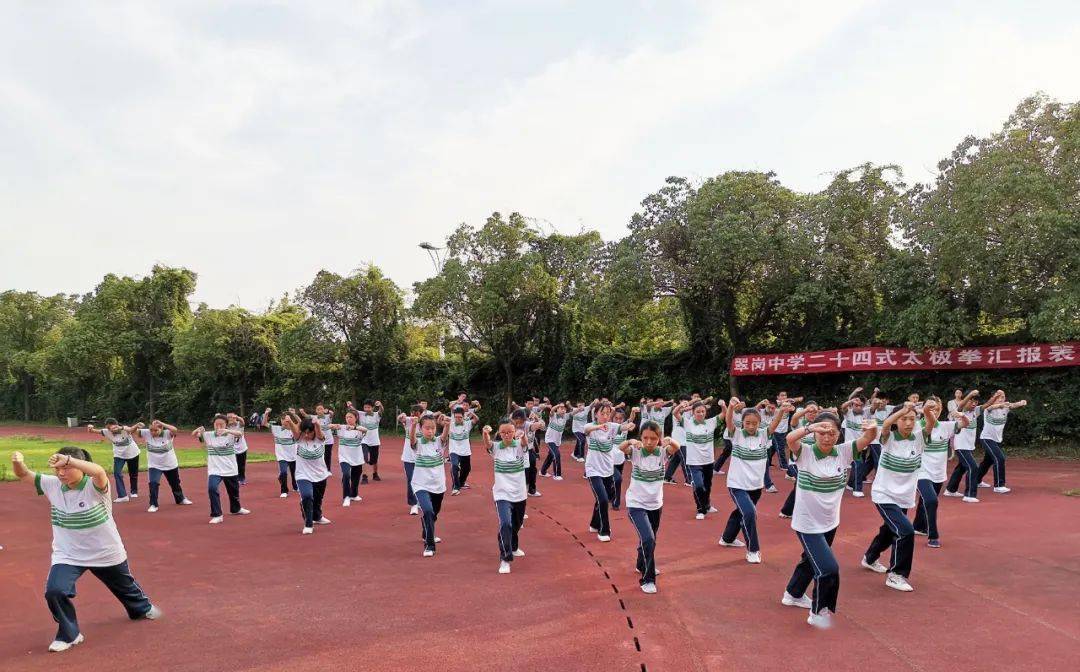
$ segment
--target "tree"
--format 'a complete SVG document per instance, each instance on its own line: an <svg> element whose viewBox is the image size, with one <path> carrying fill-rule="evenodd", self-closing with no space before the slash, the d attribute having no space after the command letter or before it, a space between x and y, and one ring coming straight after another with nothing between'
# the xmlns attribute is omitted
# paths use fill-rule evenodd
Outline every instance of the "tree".
<svg viewBox="0 0 1080 672"><path fill-rule="evenodd" d="M355 397L358 384L390 375L393 364L404 358L405 348L404 304L401 289L374 266L367 266L346 277L327 271L320 271L310 285L298 292L297 298L300 304L309 310L313 318L329 339L342 343L344 351L344 375Z"/></svg>
<svg viewBox="0 0 1080 672"><path fill-rule="evenodd" d="M31 397L35 391L40 355L51 339L55 340L62 324L71 319L74 302L71 298L63 295L44 297L32 292L6 291L0 294L0 380L5 380L9 384L18 385L21 391L23 419L28 422L31 418Z"/></svg>
<svg viewBox="0 0 1080 672"><path fill-rule="evenodd" d="M541 235L519 214L513 212L507 219L496 211L478 229L462 223L447 241L447 258L439 275L415 284L416 298L414 309L421 318L444 318L463 340L478 351L491 357L503 370L505 396L508 408L513 395L516 369L521 366L543 324L560 317L559 282L547 269L542 255L536 247Z"/></svg>

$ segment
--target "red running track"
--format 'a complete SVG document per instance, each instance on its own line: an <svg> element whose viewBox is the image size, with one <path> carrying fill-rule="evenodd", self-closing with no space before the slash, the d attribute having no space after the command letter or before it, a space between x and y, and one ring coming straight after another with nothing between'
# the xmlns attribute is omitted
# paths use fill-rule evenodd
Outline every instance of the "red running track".
<svg viewBox="0 0 1080 672"><path fill-rule="evenodd" d="M579 464L567 459L565 482L540 481L543 497L530 499L521 544L528 554L514 563L511 575L497 575L496 518L490 492L490 458L476 450L473 489L447 499L437 527L443 541L435 558L423 559L418 518L407 516L397 437L383 444L383 482L362 487L363 502L343 510L336 478L328 485L327 514L335 522L302 537L298 498L278 499L274 464L251 465L242 501L254 514L209 527L202 469L184 470L183 481L196 506L180 508L167 502L157 514L145 513L146 499L115 507L135 575L167 617L159 622L128 622L118 604L90 574L80 581L77 605L86 643L63 655L44 652L55 630L41 595L49 563L48 509L24 484L0 483L0 577L0 670L55 670L58 655L81 670L129 670L151 666L171 670L643 670L787 669L794 670L1076 670L1080 665L1080 498L1063 497L1063 490L1080 487L1080 463L1020 460L1009 462L1011 495L984 494L978 506L944 498L940 518L943 549L933 550L917 537L912 594L885 589L882 577L859 568L860 555L881 522L868 499L846 498L836 544L842 580L836 627L824 633L805 624L806 612L778 604L799 551L793 532L776 514L791 484L774 469L782 493L764 495L759 508L764 564L749 566L740 551L715 544L731 506L719 476L713 502L722 512L696 522L689 488L668 485L658 548L659 594L643 595L632 567L636 537L624 513L614 513L612 543L601 544L586 529L592 501ZM86 440L86 434L60 429L4 427L0 434L29 433ZM249 438L254 450L269 450L267 434Z"/></svg>

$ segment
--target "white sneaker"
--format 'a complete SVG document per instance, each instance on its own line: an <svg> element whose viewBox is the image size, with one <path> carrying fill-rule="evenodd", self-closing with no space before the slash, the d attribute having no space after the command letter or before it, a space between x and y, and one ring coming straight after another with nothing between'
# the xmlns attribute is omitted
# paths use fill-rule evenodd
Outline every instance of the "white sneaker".
<svg viewBox="0 0 1080 672"><path fill-rule="evenodd" d="M1011 492L1010 488L1002 486L992 488L994 493L1003 494Z"/></svg>
<svg viewBox="0 0 1080 672"><path fill-rule="evenodd" d="M528 493L528 496L533 497L539 497L543 494L538 491L532 493Z"/></svg>
<svg viewBox="0 0 1080 672"><path fill-rule="evenodd" d="M654 594L658 591L655 583L645 583L641 585L641 589L643 593L650 594Z"/></svg>
<svg viewBox="0 0 1080 672"><path fill-rule="evenodd" d="M150 610L142 617L148 620L160 620L163 616L163 612L155 605L151 605Z"/></svg>
<svg viewBox="0 0 1080 672"><path fill-rule="evenodd" d="M718 470L714 470L714 474L718 475L722 475L726 472L722 469ZM689 485L691 484L686 484Z"/></svg>
<svg viewBox="0 0 1080 672"><path fill-rule="evenodd" d="M748 563L753 564L760 564L762 561L760 552L750 552L748 551L746 555L746 559Z"/></svg>
<svg viewBox="0 0 1080 672"><path fill-rule="evenodd" d="M807 620L807 623L814 627L821 629L829 629L832 625L831 612L827 609L823 609L819 614L810 613Z"/></svg>
<svg viewBox="0 0 1080 672"><path fill-rule="evenodd" d="M501 561L499 566L498 573L501 574L507 574L511 573L511 566L509 562L505 561Z"/></svg>
<svg viewBox="0 0 1080 672"><path fill-rule="evenodd" d="M989 488L992 486L989 484L984 482L980 482L978 485L979 488Z"/></svg>
<svg viewBox="0 0 1080 672"><path fill-rule="evenodd" d="M362 501L362 497L361 496L357 496L355 497L351 497L350 499L355 502L360 502Z"/></svg>
<svg viewBox="0 0 1080 672"><path fill-rule="evenodd" d="M319 519L320 520L315 521L316 524L322 525L326 525L331 524L332 521L324 516Z"/></svg>
<svg viewBox="0 0 1080 672"><path fill-rule="evenodd" d="M543 473L541 473L540 476L546 478L551 478L551 475Z"/></svg>
<svg viewBox="0 0 1080 672"><path fill-rule="evenodd" d="M193 503L190 499L184 498L180 503L180 505L186 505L184 506L192 505Z"/></svg>
<svg viewBox="0 0 1080 672"><path fill-rule="evenodd" d="M789 515L785 514L781 512L781 513L778 514L778 517L782 519L789 519L792 517Z"/></svg>
<svg viewBox="0 0 1080 672"><path fill-rule="evenodd" d="M350 507L351 505L351 500L347 497L343 500L342 505L344 507Z"/></svg>
<svg viewBox="0 0 1080 672"><path fill-rule="evenodd" d="M440 537L436 536L433 541L437 544L442 542L442 540Z"/></svg>
<svg viewBox="0 0 1080 672"><path fill-rule="evenodd" d="M129 501L129 497L127 496L123 496L125 497L120 497L113 500L115 504L116 503L125 503ZM67 649L63 649L61 650L65 650Z"/></svg>
<svg viewBox="0 0 1080 672"><path fill-rule="evenodd" d="M974 497L964 496L962 500L962 502L967 503L979 503L979 499Z"/></svg>
<svg viewBox="0 0 1080 672"><path fill-rule="evenodd" d="M423 557L432 557L435 555L435 551L430 549L425 549L422 554Z"/></svg>
<svg viewBox="0 0 1080 672"><path fill-rule="evenodd" d="M717 513L718 511L719 510L712 506L711 505L707 512L710 513Z"/></svg>
<svg viewBox="0 0 1080 672"><path fill-rule="evenodd" d="M529 516L526 512L526 514L523 514L523 520L529 518Z"/></svg>
<svg viewBox="0 0 1080 672"><path fill-rule="evenodd" d="M451 492L451 496L456 496L460 494L460 490L458 489L453 489Z"/></svg>
<svg viewBox="0 0 1080 672"><path fill-rule="evenodd" d="M53 641L48 648L48 652L63 652L83 642L84 638L81 633L71 642L65 642L58 640Z"/></svg>
<svg viewBox="0 0 1080 672"><path fill-rule="evenodd" d="M610 535L598 535L597 537L600 542L609 542L612 540L611 539Z"/></svg>
<svg viewBox="0 0 1080 672"><path fill-rule="evenodd" d="M278 496L281 498L283 498L283 499L288 497L288 493L282 493Z"/></svg>
<svg viewBox="0 0 1080 672"><path fill-rule="evenodd" d="M209 524L219 524L223 522L223 517L221 516L215 516L217 517L213 517L209 520Z"/></svg>
<svg viewBox="0 0 1080 672"><path fill-rule="evenodd" d="M943 493L944 496L949 497L961 497L965 496L962 493L945 490Z"/></svg>
<svg viewBox="0 0 1080 672"><path fill-rule="evenodd" d="M785 591L782 597L781 603L785 606L798 607L808 609L812 608L812 599L804 594L802 597L796 598L786 591Z"/></svg>
<svg viewBox="0 0 1080 672"><path fill-rule="evenodd" d="M158 506L150 505L152 506L148 507L147 512L152 513L156 512L159 510Z"/></svg>
<svg viewBox="0 0 1080 672"><path fill-rule="evenodd" d="M777 493L778 489L774 486L776 485L772 485L767 488L766 487L766 492L771 493Z"/></svg>
<svg viewBox="0 0 1080 672"><path fill-rule="evenodd" d="M132 499L136 499L139 497L138 493L134 493L134 492L130 494L130 498Z"/></svg>
<svg viewBox="0 0 1080 672"><path fill-rule="evenodd" d="M867 561L865 556L863 556L860 562L862 567L876 573L887 573L887 568L883 565L880 562L876 561L872 564Z"/></svg>
<svg viewBox="0 0 1080 672"><path fill-rule="evenodd" d="M720 538L718 545L726 547L736 547L740 548L745 547L745 543L737 538L730 542L726 542L723 538Z"/></svg>
<svg viewBox="0 0 1080 672"><path fill-rule="evenodd" d="M252 512L246 508L242 508L237 511L238 512L232 513L230 514L232 515L248 515Z"/></svg>
<svg viewBox="0 0 1080 672"><path fill-rule="evenodd" d="M564 480L562 476L554 476L553 479L555 481L560 481Z"/></svg>
<svg viewBox="0 0 1080 672"><path fill-rule="evenodd" d="M513 552L513 556L516 557L523 557L527 554L520 548L514 551Z"/></svg>
<svg viewBox="0 0 1080 672"><path fill-rule="evenodd" d="M420 510L418 505L414 505L410 508L409 515L414 515L412 516L419 515Z"/></svg>
<svg viewBox="0 0 1080 672"><path fill-rule="evenodd" d="M910 592L914 590L905 577L895 573L889 573L886 579L885 584L886 586L902 592Z"/></svg>
<svg viewBox="0 0 1080 672"><path fill-rule="evenodd" d="M311 527L305 527L303 528L302 529L302 534L307 535L313 534L315 528Z"/></svg>
<svg viewBox="0 0 1080 672"><path fill-rule="evenodd" d="M785 474L784 478L786 479L784 480L794 481L797 479L796 478L792 476Z"/></svg>
<svg viewBox="0 0 1080 672"><path fill-rule="evenodd" d="M852 492L852 496L856 498L862 498L865 496L864 492L856 490Z"/></svg>
<svg viewBox="0 0 1080 672"><path fill-rule="evenodd" d="M705 518L705 514L700 512L695 515L695 519L700 520L704 520Z"/></svg>
<svg viewBox="0 0 1080 672"><path fill-rule="evenodd" d="M914 534L920 536L928 536L928 533L923 531L918 530L914 530Z"/></svg>
<svg viewBox="0 0 1080 672"><path fill-rule="evenodd" d="M588 531L591 533L597 533L599 530L596 528L592 526L589 526Z"/></svg>
<svg viewBox="0 0 1080 672"><path fill-rule="evenodd" d="M845 489L849 491L853 491L854 489L852 486L848 485L849 486L845 486Z"/></svg>

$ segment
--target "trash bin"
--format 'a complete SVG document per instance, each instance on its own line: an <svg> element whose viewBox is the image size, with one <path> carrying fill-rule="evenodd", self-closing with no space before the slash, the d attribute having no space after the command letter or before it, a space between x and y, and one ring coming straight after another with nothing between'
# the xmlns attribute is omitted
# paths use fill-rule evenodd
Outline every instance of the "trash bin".
<svg viewBox="0 0 1080 672"><path fill-rule="evenodd" d="M67 417L67 424L68 428L74 428L78 427L78 417Z"/></svg>

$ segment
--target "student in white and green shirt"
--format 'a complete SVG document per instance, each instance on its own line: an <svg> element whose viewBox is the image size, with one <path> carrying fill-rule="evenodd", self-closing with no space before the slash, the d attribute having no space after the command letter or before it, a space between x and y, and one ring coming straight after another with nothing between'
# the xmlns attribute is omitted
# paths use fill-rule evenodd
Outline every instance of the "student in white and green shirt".
<svg viewBox="0 0 1080 672"><path fill-rule="evenodd" d="M264 412L263 417L264 426L269 428L274 439L275 456L279 469L278 480L280 488L280 498L287 498L289 481L290 477L293 492L298 491L296 480L296 446L292 431L284 426L285 418L293 418L291 409L282 413L278 423L270 422L270 410L269 406Z"/></svg>
<svg viewBox="0 0 1080 672"><path fill-rule="evenodd" d="M885 586L903 592L914 590L908 581L912 567L914 548L914 528L906 513L915 503L917 484L925 447L937 423L937 407L933 405L924 409L924 423L918 423L914 402L908 401L898 407L896 411L885 420L880 430L881 456L871 494L872 501L883 520L883 524L865 552L861 562L863 567L875 572L887 574ZM876 560L886 549L892 549L888 569Z"/></svg>
<svg viewBox="0 0 1080 672"><path fill-rule="evenodd" d="M359 489L363 472L364 457L362 441L367 429L359 424L359 413L350 405L345 414L345 424L331 424L330 429L336 433L338 440L338 455L341 472L342 492L342 507L350 507L352 502L360 502Z"/></svg>
<svg viewBox="0 0 1080 672"><path fill-rule="evenodd" d="M913 522L915 534L928 537L928 546L932 548L940 548L939 530L937 525L938 497L947 478L947 463L951 456L953 439L967 426L968 419L960 412L952 412L948 420L937 422L927 441L922 458L917 484L916 513ZM941 413L941 399L931 395L924 406L924 419L928 412L926 407L933 405L935 413Z"/></svg>
<svg viewBox="0 0 1080 672"><path fill-rule="evenodd" d="M33 472L26 467L23 455L17 451L12 454L13 473L21 482L34 485L36 492L49 500L53 535L51 565L46 584L45 600L58 627L55 639L47 649L52 652L62 652L85 640L77 620L74 602L77 581L86 570L95 575L121 603L131 620L161 618L161 611L152 604L130 572L126 551L113 519L108 475L104 468L92 462L88 452L80 448L64 447L50 457L48 463L56 475Z"/></svg>
<svg viewBox="0 0 1080 672"><path fill-rule="evenodd" d="M158 512L160 481L163 474L171 489L176 505L192 505L191 501L184 496L181 485L177 458L174 450L173 441L177 431L176 427L154 419L148 429L140 429L139 433L145 443L148 457L148 475L150 494L149 513Z"/></svg>
<svg viewBox="0 0 1080 672"><path fill-rule="evenodd" d="M615 448L625 455L632 467L630 481L626 494L627 513L639 537L635 566L640 575L639 584L643 593L652 594L657 593L656 580L657 571L655 560L656 541L662 512L665 463L668 457L678 452L680 447L671 437L663 438L661 425L653 420L646 420L642 423L638 439L624 440Z"/></svg>
<svg viewBox="0 0 1080 672"><path fill-rule="evenodd" d="M407 441L411 446L414 456L414 466L411 479L411 488L422 514L422 530L424 545L423 557L430 557L435 555L435 545L441 541L435 534L435 524L439 515L446 489L445 464L443 445L448 436L449 421L443 416L428 413L423 415L411 425ZM437 436L438 426L440 422L444 425L441 439Z"/></svg>
<svg viewBox="0 0 1080 672"><path fill-rule="evenodd" d="M761 426L761 411L757 408L748 408L737 398L732 397L725 410L726 438L732 442L733 449L727 475L727 487L735 507L729 517L718 545L729 547L746 547L746 562L758 565L761 561L760 547L756 525L756 505L764 490L769 451L772 444L772 435L780 421L781 413L774 413L768 428ZM741 413L741 427L736 429L735 413ZM745 544L736 538L741 529L746 540ZM794 410L789 404L780 409L785 412Z"/></svg>
<svg viewBox="0 0 1080 672"><path fill-rule="evenodd" d="M525 472L527 457L524 433L516 428L508 417L498 424L498 440L492 441L490 426L484 426L482 434L485 447L493 459L494 479L492 491L499 522L499 531L498 535L500 562L498 573L509 574L515 557L523 557L526 553L519 548L519 533L523 523L526 509L527 491Z"/></svg>
<svg viewBox="0 0 1080 672"><path fill-rule="evenodd" d="M561 444L566 425L570 417L565 403L560 403L553 406L549 412L544 440L547 445L549 452L540 469L540 476L547 477L549 468L551 468L553 479L557 481L562 481Z"/></svg>
<svg viewBox="0 0 1080 672"><path fill-rule="evenodd" d="M322 505L327 482L331 474L324 457L327 449L333 447L325 445L321 424L318 419L305 414L298 422L291 415L282 420L284 427L291 432L296 444L296 479L301 498L301 510L304 523L301 533L305 535L314 534L314 524L326 525L332 522L323 515Z"/></svg>
<svg viewBox="0 0 1080 672"><path fill-rule="evenodd" d="M715 455L714 443L719 416L707 417L708 405L703 401L696 401L691 404L680 404L673 412L673 417L682 427L685 432L686 461L692 481L694 498L697 512L695 517L701 521L706 515L717 511L711 504L711 496ZM721 404L721 412L725 408Z"/></svg>
<svg viewBox="0 0 1080 672"><path fill-rule="evenodd" d="M114 418L106 418L104 428L98 429L92 424L87 426L87 432L99 434L108 440L112 444L113 452L113 471L116 488L116 503L126 502L130 499L138 498L138 479L140 450L132 435L145 426L141 422L130 426L122 426ZM130 497L123 480L123 470L126 465L130 487Z"/></svg>
<svg viewBox="0 0 1080 672"><path fill-rule="evenodd" d="M214 417L213 430L207 431L202 425L193 431L192 435L206 446L207 455L208 492L210 504L210 524L219 524L223 522L219 488L224 483L230 505L230 514L235 515L246 515L251 512L241 506L235 445L242 432L228 429L226 415L219 414Z"/></svg>
<svg viewBox="0 0 1080 672"><path fill-rule="evenodd" d="M1028 401L1008 402L1004 390L997 390L988 406L984 408L982 413L983 423L982 430L979 435L980 442L986 454L979 467L978 479L980 483L992 466L994 474L993 492L1000 494L1009 493L1011 489L1007 487L1005 466L1006 458L1001 446L1003 439L1003 432L1010 410L1024 407Z"/></svg>
<svg viewBox="0 0 1080 672"><path fill-rule="evenodd" d="M840 442L842 427L841 419L834 413L817 411L816 403L808 402L807 407L813 407L814 419L812 423L799 425L787 434L786 447L797 469L796 492L791 525L803 549L802 556L789 581L781 601L783 605L811 609L807 622L814 627L825 628L831 627L831 615L836 612L839 587L839 565L831 548L840 520L840 512L849 464L868 446L876 432L876 425L869 421L864 423L862 435L853 441ZM814 584L812 599L807 599L805 593L812 580Z"/></svg>
<svg viewBox="0 0 1080 672"><path fill-rule="evenodd" d="M475 423L479 422L479 418L473 410L467 408L463 405L455 405L452 409L451 418L448 427L448 438L451 469L452 490L451 495L456 497L467 485L467 479L471 472L471 449L470 434Z"/></svg>
<svg viewBox="0 0 1080 672"><path fill-rule="evenodd" d="M371 468L373 481L381 481L378 471L380 444L379 428L382 414L384 408L381 400L364 400L358 415L359 422L366 430L362 442L366 462ZM361 483L366 485L368 478L365 473L361 478Z"/></svg>

